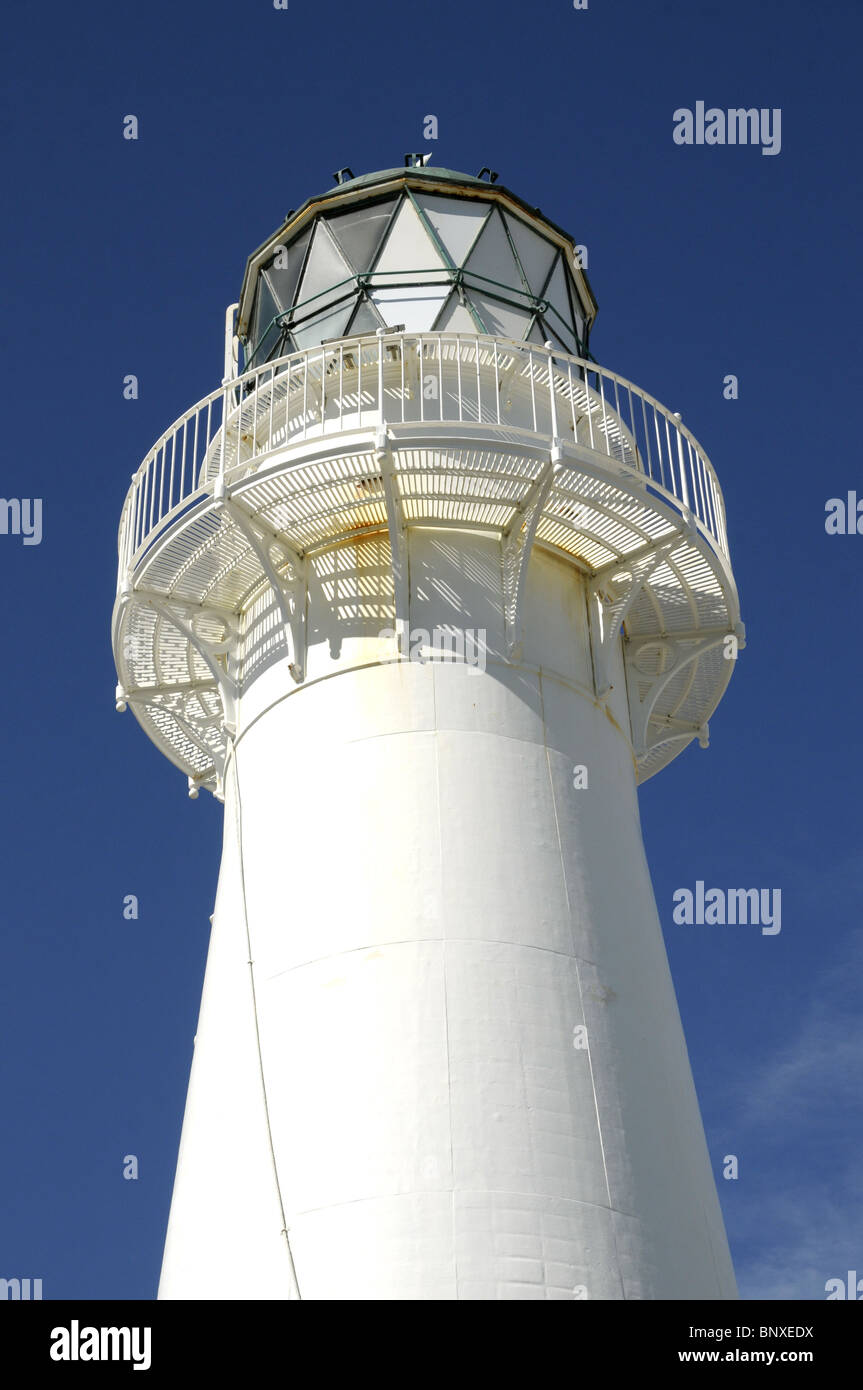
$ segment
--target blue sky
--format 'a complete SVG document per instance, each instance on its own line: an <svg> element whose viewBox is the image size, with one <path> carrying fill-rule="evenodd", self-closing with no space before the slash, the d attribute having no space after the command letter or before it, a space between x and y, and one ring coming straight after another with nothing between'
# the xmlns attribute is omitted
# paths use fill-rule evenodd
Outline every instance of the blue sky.
<svg viewBox="0 0 863 1390"><path fill-rule="evenodd" d="M432 163L476 174L483 164L585 245L600 311L590 346L596 358L680 411L717 466L749 640L704 752L693 746L640 793L644 834L742 1296L823 1299L826 1280L863 1266L863 1178L860 1174L863 928L860 913L861 645L857 629L863 537L825 534L825 501L863 487L860 452L859 73L863 12L853 0L594 1L577 13L568 0L393 6L259 1L69 7L53 1L7 14L0 126L4 161L2 495L44 499L42 544L0 535L4 612L0 970L0 1106L0 1277L42 1277L45 1298L155 1296L218 867L221 809L208 795L190 803L184 782L127 715L116 715L109 624L116 574L116 529L129 477L158 434L221 381L223 309L236 298L248 253L345 164L357 174L401 164L405 151L432 150ZM698 881L782 889L782 932L673 924L671 894ZM782 150L675 145L672 112L696 104L782 109ZM139 1156L139 1181L122 1180L124 1154ZM138 142L121 138L126 113L140 118ZM422 141L425 114L438 115L439 140ZM736 1182L719 1177L727 1153L740 1159ZM125 374L139 376L140 399L123 400ZM139 897L139 920L123 920L123 896ZM739 377L739 400L722 398L726 374Z"/></svg>

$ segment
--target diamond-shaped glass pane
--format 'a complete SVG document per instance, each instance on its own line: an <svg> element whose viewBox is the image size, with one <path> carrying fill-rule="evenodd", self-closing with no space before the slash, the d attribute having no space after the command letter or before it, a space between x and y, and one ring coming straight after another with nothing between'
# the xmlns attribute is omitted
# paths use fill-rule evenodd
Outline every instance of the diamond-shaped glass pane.
<svg viewBox="0 0 863 1390"><path fill-rule="evenodd" d="M564 329L556 319L546 318L540 321L543 326L543 339L551 341L554 345L559 346L566 352L577 356L576 345L570 331Z"/></svg>
<svg viewBox="0 0 863 1390"><path fill-rule="evenodd" d="M467 273L484 277L486 282L491 281L496 285L513 289L526 298L525 287L498 211L494 208L467 261L465 268ZM493 285L480 283L484 288L493 289Z"/></svg>
<svg viewBox="0 0 863 1390"><path fill-rule="evenodd" d="M471 289L470 298L477 308L489 334L520 340L524 335L532 317L531 311L519 309L483 294L475 289Z"/></svg>
<svg viewBox="0 0 863 1390"><path fill-rule="evenodd" d="M270 329L273 319L279 312L279 308L265 279L259 278L253 330L251 336L250 349L254 350L262 338ZM260 354L255 359L259 360Z"/></svg>
<svg viewBox="0 0 863 1390"><path fill-rule="evenodd" d="M281 346L284 331L281 325L273 324L265 333L258 345L254 355L254 361L249 365L257 367L271 358L289 350L289 348Z"/></svg>
<svg viewBox="0 0 863 1390"><path fill-rule="evenodd" d="M461 303L455 291L449 297L439 317L434 326L435 331L459 333L477 333L477 325L467 306Z"/></svg>
<svg viewBox="0 0 863 1390"><path fill-rule="evenodd" d="M396 202L396 198L389 199L360 209L341 213L328 218L327 222L348 262L355 271L363 273L371 269L377 252Z"/></svg>
<svg viewBox="0 0 863 1390"><path fill-rule="evenodd" d="M353 298L346 303L336 306L293 328L293 336L298 348L303 349L320 343L323 339L339 337L344 335L346 325L354 308L355 300Z"/></svg>
<svg viewBox="0 0 863 1390"><path fill-rule="evenodd" d="M508 214L504 214L517 253L532 293L538 297L541 293L544 286L556 252L556 247L528 228L518 219Z"/></svg>
<svg viewBox="0 0 863 1390"><path fill-rule="evenodd" d="M370 292L370 296L388 326L403 324L406 332L423 332L431 329L447 296L448 292L435 285L414 285L401 288L375 289Z"/></svg>
<svg viewBox="0 0 863 1390"><path fill-rule="evenodd" d="M548 285L543 297L550 303L557 312L547 315L548 323L562 340L568 339L574 343L571 309L567 289L566 277L562 257L559 257Z"/></svg>
<svg viewBox="0 0 863 1390"><path fill-rule="evenodd" d="M417 194L416 199L442 243L454 267L462 266L488 215L489 204L421 194Z"/></svg>
<svg viewBox="0 0 863 1390"><path fill-rule="evenodd" d="M317 312L347 293L350 287L343 282L353 274L335 244L324 222L319 220L315 227L314 235L297 297L297 304L303 306L302 313Z"/></svg>
<svg viewBox="0 0 863 1390"><path fill-rule="evenodd" d="M396 282L413 283L438 281L448 278L443 261L410 201L404 198L395 217L375 267L375 284L382 286ZM436 273L439 266L442 273Z"/></svg>
<svg viewBox="0 0 863 1390"><path fill-rule="evenodd" d="M585 340L585 329L584 322L581 316L576 311L575 320L575 328L577 336L580 339L579 352L583 352L583 347Z"/></svg>
<svg viewBox="0 0 863 1390"><path fill-rule="evenodd" d="M377 328L383 326L383 321L370 303L362 298L346 332L352 335L359 335L376 332Z"/></svg>
<svg viewBox="0 0 863 1390"><path fill-rule="evenodd" d="M284 310L289 309L293 303L293 298L299 276L302 269L307 246L311 235L312 227L309 226L292 242L274 256L274 261L265 272L267 280L280 308Z"/></svg>

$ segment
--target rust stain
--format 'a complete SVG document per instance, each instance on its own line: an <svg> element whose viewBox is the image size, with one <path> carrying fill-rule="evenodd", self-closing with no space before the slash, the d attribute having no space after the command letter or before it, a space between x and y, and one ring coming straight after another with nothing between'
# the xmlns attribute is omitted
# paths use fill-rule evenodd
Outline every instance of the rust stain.
<svg viewBox="0 0 863 1390"><path fill-rule="evenodd" d="M602 1003L610 1003L617 999L617 995L615 991L605 986L600 985L596 987L592 987L586 992L588 997Z"/></svg>

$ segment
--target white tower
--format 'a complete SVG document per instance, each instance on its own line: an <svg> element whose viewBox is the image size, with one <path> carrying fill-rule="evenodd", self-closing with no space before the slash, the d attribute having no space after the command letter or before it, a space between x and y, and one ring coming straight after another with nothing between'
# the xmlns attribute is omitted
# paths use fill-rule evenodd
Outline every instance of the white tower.
<svg viewBox="0 0 863 1390"><path fill-rule="evenodd" d="M570 237L494 181L423 167L410 156L404 168L341 181L300 209L251 257L229 324L225 382L163 434L135 475L122 517L114 632L118 695L174 764L225 802L224 849L159 1296L176 1299L734 1299L734 1278L641 838L636 787L706 731L735 663L726 658L743 636L718 483L709 459L675 413L587 356L596 303ZM233 312L247 367L238 375Z"/></svg>

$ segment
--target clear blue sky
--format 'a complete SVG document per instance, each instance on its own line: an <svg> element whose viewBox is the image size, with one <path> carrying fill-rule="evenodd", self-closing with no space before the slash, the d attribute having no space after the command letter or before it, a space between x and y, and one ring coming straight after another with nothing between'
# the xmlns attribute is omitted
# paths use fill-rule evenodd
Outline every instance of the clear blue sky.
<svg viewBox="0 0 863 1390"><path fill-rule="evenodd" d="M716 1174L726 1153L739 1156L740 1179L718 1183L743 1296L823 1299L826 1280L863 1266L861 1123L861 648L858 626L863 537L825 535L825 500L863 487L860 440L860 60L863 13L857 0L594 1L577 13L569 0L440 0L428 5L261 0L70 6L51 1L6 13L0 127L4 157L2 495L44 499L44 540L37 547L0 535L4 628L2 747L0 1277L42 1277L45 1298L155 1296L218 867L221 809L207 794L190 803L183 778L154 749L130 715L116 715L109 624L116 573L116 528L130 475L159 433L221 380L223 310L237 295L247 254L346 163L357 174L400 164L405 151L432 149L433 163L475 174L484 165L586 245L599 308L593 355L680 412L713 459L725 494L732 552L749 640L704 752L694 746L640 793L646 842ZM782 889L782 933L673 925L672 892L696 882ZM696 104L782 108L782 150L675 145L671 114ZM139 1156L140 1180L122 1180L124 1154ZM139 896L140 920L123 920L123 896ZM423 117L438 115L439 140L423 142ZM123 400L125 374L139 376L140 399ZM121 138L127 113L141 122L138 142ZM722 399L727 373L739 376L739 400Z"/></svg>

